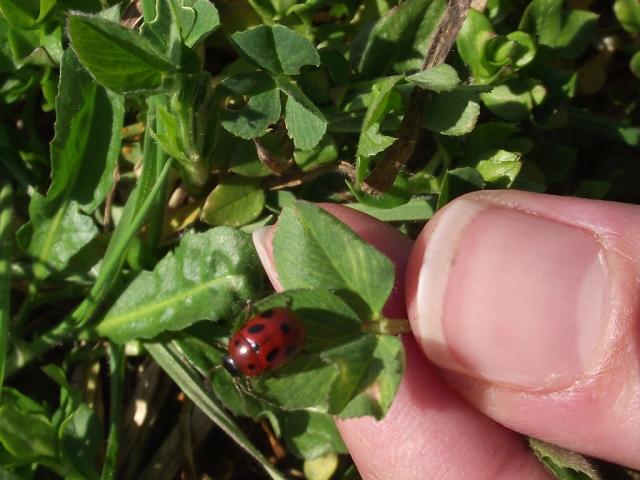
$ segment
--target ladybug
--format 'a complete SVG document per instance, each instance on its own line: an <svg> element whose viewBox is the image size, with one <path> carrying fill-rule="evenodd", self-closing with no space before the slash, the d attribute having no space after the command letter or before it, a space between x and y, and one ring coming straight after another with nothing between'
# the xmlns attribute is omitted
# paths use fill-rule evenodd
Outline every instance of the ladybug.
<svg viewBox="0 0 640 480"><path fill-rule="evenodd" d="M303 325L298 318L288 307L274 307L251 317L243 327L230 338L228 345L228 353L223 360L223 366L231 375L236 376L242 375L252 377L277 368L295 356L301 349L304 343L305 331Z"/></svg>

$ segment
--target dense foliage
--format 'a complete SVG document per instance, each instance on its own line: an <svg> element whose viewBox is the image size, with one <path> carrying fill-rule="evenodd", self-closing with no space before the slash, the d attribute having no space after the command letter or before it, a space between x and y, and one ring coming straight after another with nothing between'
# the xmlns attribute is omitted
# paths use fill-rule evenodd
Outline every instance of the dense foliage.
<svg viewBox="0 0 640 480"><path fill-rule="evenodd" d="M637 1L488 0L471 9L457 36L440 28L450 11L446 0L137 0L0 0L0 478L175 478L180 470L255 479L257 464L273 479L303 469L308 478L357 478L331 416L386 415L403 372L402 345L382 312L395 280L391 262L321 209L301 200L345 203L415 235L436 210L463 193L484 188L511 188L632 202L640 201L640 49L640 6ZM307 333L304 351L276 373L237 382L219 367L228 336L246 319L249 301L254 312L285 304L299 314ZM271 295L249 234L280 219L273 250L284 293ZM534 442L534 447L561 478L604 478L587 462ZM198 453L230 438L258 463L244 461L234 446L226 446L213 460ZM448 38L454 47L445 59L434 53Z"/></svg>

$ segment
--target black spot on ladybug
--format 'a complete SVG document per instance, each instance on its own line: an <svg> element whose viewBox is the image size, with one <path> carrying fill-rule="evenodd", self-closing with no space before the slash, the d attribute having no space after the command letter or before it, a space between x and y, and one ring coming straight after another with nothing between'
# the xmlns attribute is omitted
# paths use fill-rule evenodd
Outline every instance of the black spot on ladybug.
<svg viewBox="0 0 640 480"><path fill-rule="evenodd" d="M264 330L265 326L264 324L258 323L259 324L252 325L252 326L248 328L248 332L252 334L258 333Z"/></svg>
<svg viewBox="0 0 640 480"><path fill-rule="evenodd" d="M261 317L266 318L270 318L273 316L274 312L274 310L272 309L268 309L260 314Z"/></svg>
<svg viewBox="0 0 640 480"><path fill-rule="evenodd" d="M249 370L255 370L256 366L253 364L249 364L248 367Z"/></svg>
<svg viewBox="0 0 640 480"><path fill-rule="evenodd" d="M240 346L240 342L239 340L235 340L235 347L239 347Z"/></svg>
<svg viewBox="0 0 640 480"><path fill-rule="evenodd" d="M282 323L280 326L281 330L284 334L288 334L291 330L291 328L289 324L287 323Z"/></svg>
<svg viewBox="0 0 640 480"><path fill-rule="evenodd" d="M289 345L286 349L285 354L287 355L285 356L290 356L295 353L296 349L293 345Z"/></svg>
<svg viewBox="0 0 640 480"><path fill-rule="evenodd" d="M267 362L273 362L277 356L279 352L279 348L276 347L269 351L266 357Z"/></svg>

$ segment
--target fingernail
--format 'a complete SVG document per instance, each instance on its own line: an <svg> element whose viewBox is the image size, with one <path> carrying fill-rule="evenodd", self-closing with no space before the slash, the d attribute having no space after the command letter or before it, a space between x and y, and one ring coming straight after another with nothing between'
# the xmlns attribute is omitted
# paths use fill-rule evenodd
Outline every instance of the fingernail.
<svg viewBox="0 0 640 480"><path fill-rule="evenodd" d="M575 382L597 358L599 341L603 334L608 294L608 282L601 247L595 236L588 231L522 211L463 197L447 207L417 243L426 242L419 258L411 258L409 263L418 262L415 289L416 295L410 308L412 327L425 352L439 365L474 377L522 388L539 389L562 389Z"/></svg>

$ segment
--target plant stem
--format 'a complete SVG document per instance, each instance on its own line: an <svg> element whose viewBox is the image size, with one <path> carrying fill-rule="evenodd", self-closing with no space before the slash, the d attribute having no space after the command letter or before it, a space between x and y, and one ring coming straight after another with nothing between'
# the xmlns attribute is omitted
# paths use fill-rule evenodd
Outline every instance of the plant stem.
<svg viewBox="0 0 640 480"><path fill-rule="evenodd" d="M426 105L430 98L429 93L416 87L412 92L408 107L396 136L398 140L387 150L383 158L374 168L363 184L362 189L367 193L374 195L379 195L384 193L392 186L399 171L407 162L413 154L418 140L421 128L421 121ZM446 13L441 21L423 64L423 69L429 68L444 62L467 15L471 0L449 0Z"/></svg>
<svg viewBox="0 0 640 480"><path fill-rule="evenodd" d="M101 480L107 480L115 478L115 474L119 444L118 429L122 413L123 386L124 384L124 347L120 345L111 344L109 350L110 382L110 425L105 460L101 476Z"/></svg>
<svg viewBox="0 0 640 480"><path fill-rule="evenodd" d="M37 338L28 344L16 344L12 350L8 352L5 365L5 373L7 378L56 346L60 345L74 338L73 337L65 324L60 324Z"/></svg>
<svg viewBox="0 0 640 480"><path fill-rule="evenodd" d="M27 286L26 294L25 295L18 311L13 318L11 322L14 328L18 327L23 324L25 318L28 314L33 306L33 302L36 297L38 292L38 288L36 284L32 281L30 281Z"/></svg>
<svg viewBox="0 0 640 480"><path fill-rule="evenodd" d="M408 319L391 319L381 316L380 318L370 322L365 323L364 327L366 331L377 334L386 335L400 335L410 333L411 329L410 323Z"/></svg>
<svg viewBox="0 0 640 480"><path fill-rule="evenodd" d="M114 241L110 242L100 273L86 299L63 321L72 326L81 326L87 323L100 304L115 281L120 270L127 250L133 238L142 227L149 211L162 188L172 165L172 159L169 158L156 179L155 183L149 192L139 191L139 195L147 195L137 212L133 215L129 222L121 222L118 227L122 225L121 229L117 228L112 237Z"/></svg>

